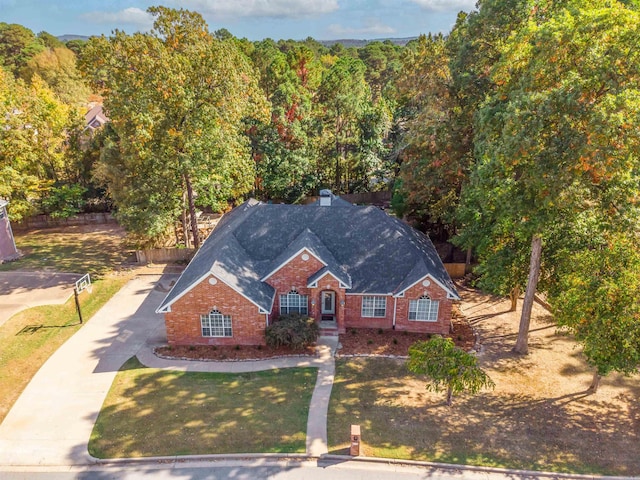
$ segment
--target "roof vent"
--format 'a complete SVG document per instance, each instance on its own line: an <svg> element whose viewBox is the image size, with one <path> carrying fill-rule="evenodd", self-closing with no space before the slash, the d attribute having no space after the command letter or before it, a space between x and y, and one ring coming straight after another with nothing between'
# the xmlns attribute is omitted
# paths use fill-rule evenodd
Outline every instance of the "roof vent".
<svg viewBox="0 0 640 480"><path fill-rule="evenodd" d="M320 206L331 206L332 198L332 193L329 189L324 189L319 191L320 197Z"/></svg>

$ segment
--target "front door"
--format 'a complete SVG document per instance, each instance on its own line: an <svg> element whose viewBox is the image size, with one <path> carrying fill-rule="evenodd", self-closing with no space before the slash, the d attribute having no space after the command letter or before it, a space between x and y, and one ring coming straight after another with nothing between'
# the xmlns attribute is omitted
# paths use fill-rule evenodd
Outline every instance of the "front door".
<svg viewBox="0 0 640 480"><path fill-rule="evenodd" d="M323 291L321 294L321 311L322 315L335 315L335 292L331 291Z"/></svg>

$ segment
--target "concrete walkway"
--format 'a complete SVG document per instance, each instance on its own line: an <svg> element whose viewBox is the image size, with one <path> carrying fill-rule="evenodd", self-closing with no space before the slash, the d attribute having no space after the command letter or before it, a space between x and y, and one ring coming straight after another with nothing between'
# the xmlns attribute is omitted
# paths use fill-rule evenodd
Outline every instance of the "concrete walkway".
<svg viewBox="0 0 640 480"><path fill-rule="evenodd" d="M81 329L60 348L36 374L0 426L0 465L23 466L46 465L86 465L96 461L88 453L87 446L93 426L115 376L122 364L134 355L148 367L172 370L235 373L280 368L315 366L319 368L316 385L311 401L307 427L307 454L317 456L327 453L327 412L335 368L333 355L337 344L337 338L322 339L318 357L295 357L247 362L203 362L160 359L153 354L153 347L167 343L163 317L153 312L166 293L159 282L160 276L136 277L121 290ZM162 285L172 280L165 275L162 279Z"/></svg>

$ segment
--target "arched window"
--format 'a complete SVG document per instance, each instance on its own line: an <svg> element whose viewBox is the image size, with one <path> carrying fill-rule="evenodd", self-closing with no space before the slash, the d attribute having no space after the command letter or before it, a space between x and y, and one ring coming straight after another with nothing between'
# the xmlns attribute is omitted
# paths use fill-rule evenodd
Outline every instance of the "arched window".
<svg viewBox="0 0 640 480"><path fill-rule="evenodd" d="M423 295L417 300L411 300L409 307L409 320L418 321L436 322L438 318L439 301L431 300L427 295Z"/></svg>
<svg viewBox="0 0 640 480"><path fill-rule="evenodd" d="M231 316L225 315L215 309L205 315L201 315L201 321L202 337L232 337L232 325Z"/></svg>
<svg viewBox="0 0 640 480"><path fill-rule="evenodd" d="M285 315L291 313L299 313L303 315L308 315L308 295L301 295L293 288L288 294L280 295L280 315Z"/></svg>

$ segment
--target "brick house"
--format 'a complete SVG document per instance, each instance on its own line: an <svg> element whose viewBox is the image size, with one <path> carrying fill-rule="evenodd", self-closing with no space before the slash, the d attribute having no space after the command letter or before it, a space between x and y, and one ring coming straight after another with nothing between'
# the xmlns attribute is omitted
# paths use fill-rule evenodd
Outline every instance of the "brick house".
<svg viewBox="0 0 640 480"><path fill-rule="evenodd" d="M369 327L416 332L447 333L450 328L452 301L460 298L433 245L427 236L377 208L355 206L324 190L318 202L311 205L275 205L249 200L225 215L194 257L156 311L165 315L168 343L179 345L213 344L218 345L265 344L264 329L281 314L299 312L315 318L324 329L344 333L347 328Z"/></svg>

